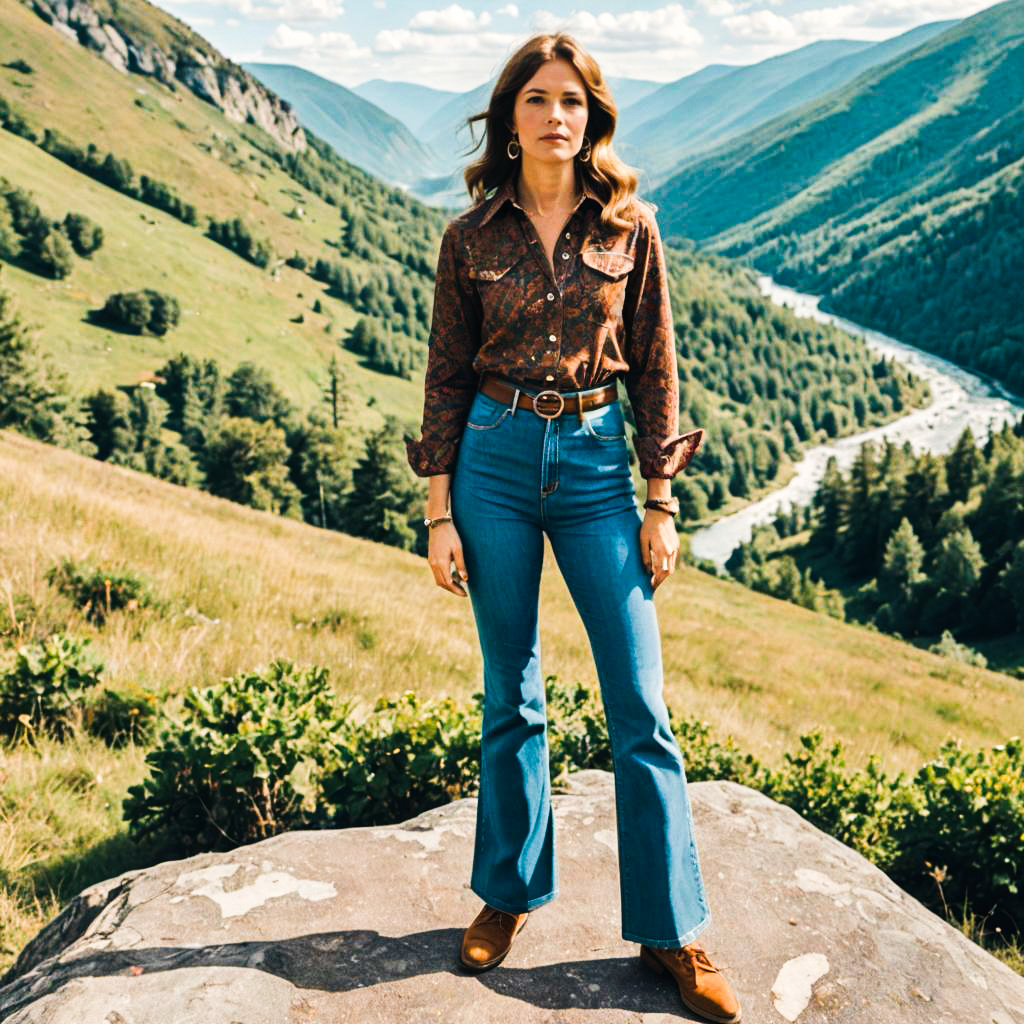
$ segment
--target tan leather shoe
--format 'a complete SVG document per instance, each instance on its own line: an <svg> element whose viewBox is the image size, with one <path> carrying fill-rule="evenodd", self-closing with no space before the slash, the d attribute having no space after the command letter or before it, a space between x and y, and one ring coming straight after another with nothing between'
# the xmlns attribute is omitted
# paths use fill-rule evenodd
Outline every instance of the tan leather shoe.
<svg viewBox="0 0 1024 1024"><path fill-rule="evenodd" d="M500 963L510 950L514 938L525 925L529 913L517 914L500 911L485 904L464 934L461 950L461 962L466 968L476 971L489 969Z"/></svg>
<svg viewBox="0 0 1024 1024"><path fill-rule="evenodd" d="M725 976L712 964L705 951L699 943L691 943L681 949L661 949L641 945L640 959L658 973L668 972L676 981L684 1005L694 1012L717 1024L737 1024L741 1019L741 1008L738 999Z"/></svg>

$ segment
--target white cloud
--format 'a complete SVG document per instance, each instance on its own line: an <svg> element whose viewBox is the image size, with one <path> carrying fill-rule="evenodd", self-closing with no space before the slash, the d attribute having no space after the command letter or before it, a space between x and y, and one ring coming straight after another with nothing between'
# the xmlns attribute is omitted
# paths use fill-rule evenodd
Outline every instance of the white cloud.
<svg viewBox="0 0 1024 1024"><path fill-rule="evenodd" d="M315 41L315 36L308 31L292 29L288 24L279 24L267 41L267 45L271 48L277 50L296 50L311 46Z"/></svg>
<svg viewBox="0 0 1024 1024"><path fill-rule="evenodd" d="M446 54L457 60L469 54L491 54L496 57L507 49L518 37L507 33L491 32L460 33L453 39L453 34L444 34L432 32L421 32L403 28L377 32L372 49L379 54L403 54L420 53Z"/></svg>
<svg viewBox="0 0 1024 1024"><path fill-rule="evenodd" d="M507 3L496 11L497 16L506 16L514 18L519 18L519 7L514 3Z"/></svg>
<svg viewBox="0 0 1024 1024"><path fill-rule="evenodd" d="M932 21L958 19L970 16L990 6L990 2L966 2L962 0L865 0L865 2L813 9L792 15L792 22L807 33L823 33L862 28L890 29L907 28Z"/></svg>
<svg viewBox="0 0 1024 1024"><path fill-rule="evenodd" d="M754 40L760 43L796 42L799 34L790 20L767 9L726 17L722 24L736 36Z"/></svg>
<svg viewBox="0 0 1024 1024"><path fill-rule="evenodd" d="M597 14L586 11L576 11L567 18L562 18L550 12L541 10L534 15L533 24L539 31L550 32L564 30L597 49L634 50L662 50L694 47L702 43L702 35L690 22L686 12L681 4L675 3L652 10L636 10L619 13L604 12Z"/></svg>
<svg viewBox="0 0 1024 1024"><path fill-rule="evenodd" d="M699 6L709 14L715 17L724 17L736 13L736 6L729 0L698 0Z"/></svg>
<svg viewBox="0 0 1024 1024"><path fill-rule="evenodd" d="M491 22L491 13L482 11L479 15L454 3L441 10L433 10L429 9L418 12L409 22L409 29L444 34L461 34L479 31Z"/></svg>

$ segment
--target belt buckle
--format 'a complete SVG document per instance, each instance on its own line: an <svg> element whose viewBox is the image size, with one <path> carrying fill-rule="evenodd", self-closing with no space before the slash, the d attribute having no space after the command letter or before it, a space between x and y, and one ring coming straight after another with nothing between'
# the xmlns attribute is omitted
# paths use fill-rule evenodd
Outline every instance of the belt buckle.
<svg viewBox="0 0 1024 1024"><path fill-rule="evenodd" d="M560 415L565 407L564 397L557 391L552 389L546 389L534 396L533 400L535 413L543 418L550 420ZM549 415L541 411L537 405L540 400L545 398L545 396L555 396L559 401L559 405L558 409Z"/></svg>

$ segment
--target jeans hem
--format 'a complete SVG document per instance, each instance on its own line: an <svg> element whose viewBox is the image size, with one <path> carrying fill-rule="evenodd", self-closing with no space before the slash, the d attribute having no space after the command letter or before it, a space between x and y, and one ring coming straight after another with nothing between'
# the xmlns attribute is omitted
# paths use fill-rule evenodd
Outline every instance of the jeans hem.
<svg viewBox="0 0 1024 1024"><path fill-rule="evenodd" d="M516 914L526 913L545 903L549 902L558 896L559 892L557 888L545 895L529 900L525 903L517 906L502 900L497 900L487 896L475 888L471 886L472 891L488 905L504 912Z"/></svg>
<svg viewBox="0 0 1024 1024"><path fill-rule="evenodd" d="M653 948L662 948L666 949L679 948L686 945L690 942L711 923L711 915L707 914L699 924L685 933L672 939L655 939L645 938L623 930L622 937L627 940L643 944Z"/></svg>

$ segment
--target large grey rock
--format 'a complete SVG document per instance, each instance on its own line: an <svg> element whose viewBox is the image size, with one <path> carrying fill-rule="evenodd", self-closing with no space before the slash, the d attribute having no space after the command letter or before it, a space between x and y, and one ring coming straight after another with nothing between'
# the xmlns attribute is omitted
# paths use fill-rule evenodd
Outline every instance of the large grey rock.
<svg viewBox="0 0 1024 1024"><path fill-rule="evenodd" d="M462 932L481 904L468 887L477 803L463 799L393 827L289 833L225 854L206 854L127 874L84 891L30 944L0 990L0 1016L15 1024L274 1024L357 1022L475 1024L510 1022L661 1024L688 1018L670 981L650 973L637 961L638 946L620 939L613 784L609 773L590 771L572 775L572 792L554 797L561 890L558 899L535 911L503 966L478 976L463 974L455 964ZM698 939L731 979L743 1003L745 1024L847 1024L1024 1024L1024 980L907 895L865 859L754 790L733 783L691 784L699 850L714 922Z"/></svg>
<svg viewBox="0 0 1024 1024"><path fill-rule="evenodd" d="M211 56L193 47L180 54L169 55L150 40L132 40L115 21L104 16L87 0L72 0L70 5L63 0L23 0L42 18L65 36L84 45L120 71L150 76L172 88L177 80L199 97L219 108L227 118L237 123L253 122L290 152L303 152L307 146L305 134L291 106L266 88L243 69L215 53Z"/></svg>

